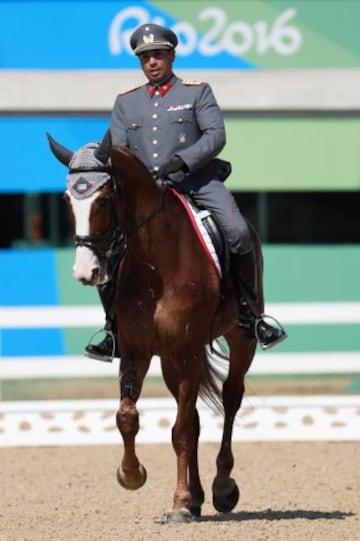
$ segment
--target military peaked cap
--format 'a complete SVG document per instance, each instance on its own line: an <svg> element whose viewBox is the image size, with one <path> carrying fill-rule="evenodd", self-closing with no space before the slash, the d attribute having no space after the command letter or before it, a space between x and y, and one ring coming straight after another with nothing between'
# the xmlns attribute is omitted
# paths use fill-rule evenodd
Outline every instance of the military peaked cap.
<svg viewBox="0 0 360 541"><path fill-rule="evenodd" d="M141 26L133 32L130 38L130 45L136 55L148 50L165 49L172 49L176 47L178 43L178 39L175 33L170 29L154 24L149 23Z"/></svg>

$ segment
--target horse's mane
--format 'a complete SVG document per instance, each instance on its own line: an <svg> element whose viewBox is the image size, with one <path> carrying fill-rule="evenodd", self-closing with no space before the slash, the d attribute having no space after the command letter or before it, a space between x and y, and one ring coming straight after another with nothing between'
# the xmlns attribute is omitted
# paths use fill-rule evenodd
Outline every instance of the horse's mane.
<svg viewBox="0 0 360 541"><path fill-rule="evenodd" d="M146 181L151 183L154 187L158 187L154 179L142 161L131 151L127 147L120 145L113 145L111 151L111 157L114 173L118 172L122 176L126 175L126 178L130 181L134 179L138 180L141 178Z"/></svg>

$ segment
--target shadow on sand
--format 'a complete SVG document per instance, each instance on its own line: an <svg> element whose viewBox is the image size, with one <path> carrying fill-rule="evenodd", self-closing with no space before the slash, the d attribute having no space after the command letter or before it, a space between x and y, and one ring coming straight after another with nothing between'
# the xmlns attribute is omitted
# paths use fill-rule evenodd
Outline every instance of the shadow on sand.
<svg viewBox="0 0 360 541"><path fill-rule="evenodd" d="M265 510L249 512L241 512L215 515L205 515L196 519L197 521L212 522L244 521L259 520L265 520L269 521L280 520L293 520L297 519L316 520L342 520L355 515L351 512L334 511L330 512L298 509L294 510L274 510L269 508Z"/></svg>

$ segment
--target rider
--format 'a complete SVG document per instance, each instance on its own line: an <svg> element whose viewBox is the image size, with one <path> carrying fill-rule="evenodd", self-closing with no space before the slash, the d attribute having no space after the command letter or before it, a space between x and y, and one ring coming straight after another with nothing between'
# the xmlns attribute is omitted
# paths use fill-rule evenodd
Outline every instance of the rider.
<svg viewBox="0 0 360 541"><path fill-rule="evenodd" d="M126 146L137 155L155 177L162 179L170 179L180 192L190 194L195 202L211 211L220 223L228 239L231 255L231 272L234 288L241 306L241 324L257 337L263 349L271 348L288 337L283 329L270 325L260 312L254 290L256 277L255 260L249 229L246 221L240 212L232 195L225 187L223 182L229 172L218 166L227 163L215 158L225 146L225 130L222 114L211 89L207 83L181 80L172 71L178 39L174 31L151 23L140 26L130 37L131 47L140 60L142 70L148 80L146 84L131 89L117 96L112 112L110 126L112 143ZM97 345L86 346L86 354L91 357L106 360L110 359L113 345L111 335L106 335L105 339ZM114 327L115 319L110 316L113 284L101 287L101 297L107 317L108 327Z"/></svg>

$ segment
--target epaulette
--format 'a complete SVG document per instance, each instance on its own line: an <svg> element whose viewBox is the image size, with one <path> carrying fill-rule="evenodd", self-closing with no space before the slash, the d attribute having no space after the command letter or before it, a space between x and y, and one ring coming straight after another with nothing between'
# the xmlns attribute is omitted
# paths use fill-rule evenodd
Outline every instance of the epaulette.
<svg viewBox="0 0 360 541"><path fill-rule="evenodd" d="M199 86L205 83L201 81L193 81L187 80L183 80L182 83L183 84L187 86Z"/></svg>
<svg viewBox="0 0 360 541"><path fill-rule="evenodd" d="M132 92L140 88L141 86L142 85L137 85L119 93L119 96L121 96Z"/></svg>

